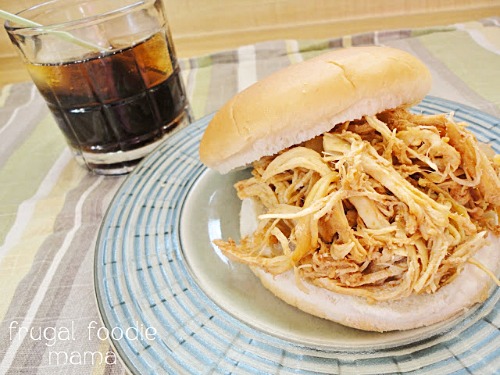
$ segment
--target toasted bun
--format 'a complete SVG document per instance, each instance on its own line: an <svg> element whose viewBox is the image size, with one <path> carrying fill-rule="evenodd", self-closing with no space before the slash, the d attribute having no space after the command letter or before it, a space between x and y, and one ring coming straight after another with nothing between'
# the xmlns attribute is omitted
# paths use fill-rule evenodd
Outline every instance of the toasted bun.
<svg viewBox="0 0 500 375"><path fill-rule="evenodd" d="M330 130L337 124L375 114L387 109L416 104L428 93L431 85L431 77L427 68L415 57L403 51L386 47L354 47L333 51L288 67L260 81L233 97L217 112L207 128L200 145L200 160L209 167L223 173L248 164L266 155L272 155L285 148L305 141Z"/></svg>
<svg viewBox="0 0 500 375"><path fill-rule="evenodd" d="M444 321L459 315L475 304L482 302L488 297L492 283L491 279L485 272L468 263L459 276L451 283L441 288L434 294L413 295L406 298L394 301L369 303L363 298L335 293L306 282L302 283L307 292L299 288L292 271L276 276L270 274L257 267L252 267L252 270L266 288L283 301L310 314L358 329L378 332L397 330L404 330L427 326ZM483 264L488 266L491 271L498 273L500 266L500 238L490 235L491 245L481 249L474 257ZM242 236L251 234L256 230L259 205L249 199L244 199L240 215L240 229Z"/></svg>

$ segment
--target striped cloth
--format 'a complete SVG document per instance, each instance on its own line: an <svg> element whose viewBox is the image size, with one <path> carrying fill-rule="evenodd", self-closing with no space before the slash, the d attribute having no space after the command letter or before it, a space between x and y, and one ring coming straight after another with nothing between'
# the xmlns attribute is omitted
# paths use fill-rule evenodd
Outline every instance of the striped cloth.
<svg viewBox="0 0 500 375"><path fill-rule="evenodd" d="M114 194L126 177L106 177L91 175L75 163L44 103L31 82L5 86L0 93L0 322L0 374L121 374L126 372L104 336L95 335L101 324L95 300L93 280L93 260L95 243L101 221ZM182 71L195 119L217 110L232 95L276 70L334 48L343 46L381 44L401 48L421 58L431 70L435 82L430 94L466 104L498 117L500 112L500 17L479 21L434 28L382 31L326 40L301 41L293 40L270 41L205 56L181 60ZM48 354L54 346L67 354L67 362L55 365Z"/></svg>

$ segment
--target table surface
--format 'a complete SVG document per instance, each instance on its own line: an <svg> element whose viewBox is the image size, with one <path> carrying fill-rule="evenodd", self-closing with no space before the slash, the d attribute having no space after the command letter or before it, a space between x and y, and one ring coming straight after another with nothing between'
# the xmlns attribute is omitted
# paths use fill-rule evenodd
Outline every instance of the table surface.
<svg viewBox="0 0 500 375"><path fill-rule="evenodd" d="M2 298L0 302L0 374L121 374L127 371L114 356L109 342L87 332L89 326L101 327L101 322L96 305L93 281L93 258L99 227L114 194L126 177L103 177L90 174L76 164L37 90L30 82L5 85L0 92L0 133L2 140L0 151L0 285ZM222 104L237 92L280 68L334 48L345 46L378 44L401 48L419 57L430 68L433 78L432 95L463 103L500 118L500 18L486 18L463 23L425 28L390 30L324 39L306 40L277 40L247 45L217 53L181 59L180 64L194 115L198 119L217 110ZM75 363L51 363L50 351L56 351L74 354ZM107 360L78 362L77 356L85 352L102 353ZM51 340L53 331L60 335ZM64 335L66 329L71 335Z"/></svg>

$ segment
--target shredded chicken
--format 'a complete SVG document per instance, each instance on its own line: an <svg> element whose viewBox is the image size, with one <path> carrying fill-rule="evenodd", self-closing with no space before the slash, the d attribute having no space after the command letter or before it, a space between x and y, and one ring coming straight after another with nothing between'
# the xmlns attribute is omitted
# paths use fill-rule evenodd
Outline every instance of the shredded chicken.
<svg viewBox="0 0 500 375"><path fill-rule="evenodd" d="M360 120L337 125L333 130L303 144L294 146L273 156L264 157L253 164L253 177L235 184L239 198L253 198L265 207L265 213L259 216L259 226L253 236L243 238L239 244L232 240L215 240L216 245L233 260L260 267L273 274L279 274L293 269L300 278L331 291L364 297L371 301L393 300L421 293L432 293L453 280L468 262L484 269L472 256L487 243L487 232L500 233L500 166L497 155L482 148L464 124L455 122L451 116L441 115L430 116L413 114L402 107Z"/></svg>

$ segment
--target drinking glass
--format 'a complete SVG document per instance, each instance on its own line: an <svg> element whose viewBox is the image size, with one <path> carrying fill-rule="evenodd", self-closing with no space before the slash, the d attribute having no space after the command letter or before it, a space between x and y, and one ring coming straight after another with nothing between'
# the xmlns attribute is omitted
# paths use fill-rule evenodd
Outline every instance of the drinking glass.
<svg viewBox="0 0 500 375"><path fill-rule="evenodd" d="M130 172L138 162L174 131L191 122L191 114L162 0L52 0L22 11L18 15L35 22L41 26L26 27L7 21L5 27L11 40L20 53L33 81L44 98L56 122L63 134L77 161L94 173L112 175Z"/></svg>

